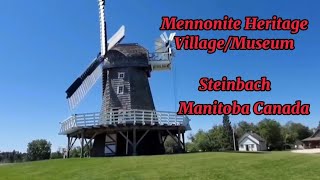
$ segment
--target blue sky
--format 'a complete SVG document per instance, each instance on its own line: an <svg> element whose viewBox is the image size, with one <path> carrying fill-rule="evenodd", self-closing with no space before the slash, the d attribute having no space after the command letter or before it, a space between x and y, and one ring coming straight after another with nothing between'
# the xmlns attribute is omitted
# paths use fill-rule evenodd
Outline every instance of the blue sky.
<svg viewBox="0 0 320 180"><path fill-rule="evenodd" d="M241 103L252 103L263 100L269 103L292 103L296 100L311 104L311 114L307 116L231 116L232 123L236 123L242 120L256 122L264 118L271 118L283 123L290 121L300 122L314 128L320 120L319 76L320 72L319 44L320 38L318 34L320 27L319 18L319 1L285 1L273 0L263 1L249 0L237 1L207 0L171 1L167 0L157 1L141 0L137 1L127 0L109 0L107 4L108 33L112 34L122 25L126 25L126 37L123 42L136 42L153 51L153 42L160 34L161 16L177 16L181 18L189 18L218 19L226 15L243 20L245 16L258 16L262 18L270 18L275 15L285 18L293 18L308 19L310 23L308 30L292 36L288 31L236 32L208 31L204 32L196 31L181 31L176 35L197 34L204 38L222 38L232 35L246 35L253 38L294 38L296 42L296 51L230 51L226 53L217 52L210 55L203 51L178 51L174 60L175 71L163 72L153 72L150 81L152 92L157 110L174 111L178 108L178 101L196 101L196 103L211 103L215 99L228 104L233 100L237 100ZM66 146L66 137L58 135L59 123L70 115L65 97L65 91L78 75L82 73L99 51L99 27L97 2L84 0L78 1L53 0L44 2L39 0L27 1L15 1L3 0L0 6L0 63L1 67L0 76L0 118L1 130L0 151L13 150L25 151L28 142L34 139L45 138L52 142L54 148ZM241 76L245 79L258 79L262 76L267 76L272 82L272 92L197 92L199 78L206 77L220 78L227 75L229 79ZM82 103L76 112L94 112L100 110L101 102L101 81L99 81ZM193 133L200 129L207 129L222 122L222 116L190 116Z"/></svg>

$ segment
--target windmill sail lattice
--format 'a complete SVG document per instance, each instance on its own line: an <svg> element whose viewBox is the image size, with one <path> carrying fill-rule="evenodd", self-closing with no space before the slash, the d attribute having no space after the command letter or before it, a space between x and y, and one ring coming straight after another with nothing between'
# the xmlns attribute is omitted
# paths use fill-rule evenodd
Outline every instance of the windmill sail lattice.
<svg viewBox="0 0 320 180"><path fill-rule="evenodd" d="M94 59L87 69L81 76L77 78L71 86L66 90L68 103L70 108L74 109L84 97L101 76L101 67L98 66L101 64L102 57L100 55L98 58Z"/></svg>
<svg viewBox="0 0 320 180"><path fill-rule="evenodd" d="M106 25L104 11L105 0L99 0L99 7L100 27L100 43L101 49L99 55L88 67L84 73L74 81L74 83L68 88L66 92L67 94L67 98L70 109L76 108L77 106L90 90L102 75L102 70L101 63L105 60L106 56L106 51L111 49L124 38L125 34L125 27L121 26L119 30L106 42Z"/></svg>
<svg viewBox="0 0 320 180"><path fill-rule="evenodd" d="M107 47L106 49L107 43L106 45L107 33L106 29L105 12L105 8L104 10L105 5L105 1L103 0L98 0L99 6L99 11L100 27L100 41L101 49L100 53L101 51L101 56L104 57Z"/></svg>

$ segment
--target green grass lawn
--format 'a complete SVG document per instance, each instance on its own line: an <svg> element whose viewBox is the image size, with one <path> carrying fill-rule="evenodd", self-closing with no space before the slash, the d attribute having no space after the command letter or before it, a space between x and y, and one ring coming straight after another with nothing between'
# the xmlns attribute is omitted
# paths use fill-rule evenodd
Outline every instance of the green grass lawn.
<svg viewBox="0 0 320 180"><path fill-rule="evenodd" d="M152 180L157 179L235 179L253 180L266 179L282 179L286 180L303 179L319 179L320 154L297 154L289 152L273 152L271 153L198 153L174 155L149 156L127 157L103 158L67 159L22 163L18 164L0 165L0 179L65 179L82 179L86 180L91 179L148 179Z"/></svg>

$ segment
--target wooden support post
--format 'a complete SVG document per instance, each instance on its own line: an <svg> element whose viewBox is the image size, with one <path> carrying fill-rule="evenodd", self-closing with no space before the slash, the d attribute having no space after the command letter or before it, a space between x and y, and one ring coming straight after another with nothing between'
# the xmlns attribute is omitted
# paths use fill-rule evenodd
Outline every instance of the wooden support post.
<svg viewBox="0 0 320 180"><path fill-rule="evenodd" d="M136 155L137 155L136 150L136 129L134 126L133 131L133 144L132 142L133 148L133 153L131 154Z"/></svg>
<svg viewBox="0 0 320 180"><path fill-rule="evenodd" d="M127 130L126 139L126 155L128 155L128 132Z"/></svg>
<svg viewBox="0 0 320 180"><path fill-rule="evenodd" d="M80 139L81 143L81 151L80 158L83 158L84 156L84 131L82 131L81 134L81 141Z"/></svg>
<svg viewBox="0 0 320 180"><path fill-rule="evenodd" d="M127 140L128 143L132 146L133 146L133 144L120 130L119 133L123 138Z"/></svg>
<svg viewBox="0 0 320 180"><path fill-rule="evenodd" d="M88 156L91 157L92 142L92 141L95 137L95 136L99 134L97 131L90 139L88 142L85 138L86 142L85 147L87 147L88 152Z"/></svg>
<svg viewBox="0 0 320 180"><path fill-rule="evenodd" d="M73 146L77 139L78 138L72 139L74 138L70 137L70 135L67 135L68 140L67 151L67 158L70 158L70 152Z"/></svg>
<svg viewBox="0 0 320 180"><path fill-rule="evenodd" d="M186 152L185 139L185 132L183 132L182 135L183 144L183 148L184 152Z"/></svg>
<svg viewBox="0 0 320 180"><path fill-rule="evenodd" d="M71 143L72 142L70 147L70 151L71 150L73 146L77 139L77 136L75 139L71 139Z"/></svg>
<svg viewBox="0 0 320 180"><path fill-rule="evenodd" d="M70 135L67 135L68 142L67 147L67 158L71 157L70 156L70 150L71 146L70 148L71 144Z"/></svg>
<svg viewBox="0 0 320 180"><path fill-rule="evenodd" d="M181 139L180 140L179 135L174 136L176 137L179 143L179 145L182 149L182 146L184 146L183 140L182 142Z"/></svg>
<svg viewBox="0 0 320 180"><path fill-rule="evenodd" d="M158 134L160 144L163 144L163 141L160 130L159 129Z"/></svg>
<svg viewBox="0 0 320 180"><path fill-rule="evenodd" d="M180 149L182 150L183 148L180 142L181 142L181 133L179 128L178 131L178 140L179 144L178 144ZM180 150L179 149L179 151L180 151Z"/></svg>

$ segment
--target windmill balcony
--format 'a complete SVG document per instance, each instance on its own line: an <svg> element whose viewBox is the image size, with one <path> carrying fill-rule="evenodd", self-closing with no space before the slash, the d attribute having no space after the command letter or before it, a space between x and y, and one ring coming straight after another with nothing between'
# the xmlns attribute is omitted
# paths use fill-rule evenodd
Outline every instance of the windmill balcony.
<svg viewBox="0 0 320 180"><path fill-rule="evenodd" d="M94 113L75 114L60 123L61 126L59 134L62 135L66 135L76 131L80 129L91 128L98 128L102 126L106 126L129 125L144 125L157 126L155 125L162 126L184 126L187 130L191 130L189 123L190 119L186 116L177 115L173 112L156 111L148 110L120 110L116 111L112 111L103 113L98 112Z"/></svg>

